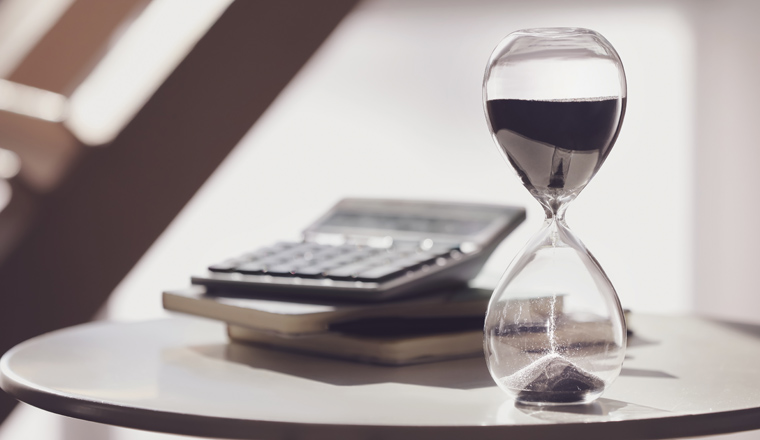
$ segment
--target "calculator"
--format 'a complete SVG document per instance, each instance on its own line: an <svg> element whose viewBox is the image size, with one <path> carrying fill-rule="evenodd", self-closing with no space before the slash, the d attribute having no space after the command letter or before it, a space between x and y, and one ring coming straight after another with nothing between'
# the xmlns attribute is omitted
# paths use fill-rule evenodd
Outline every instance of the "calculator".
<svg viewBox="0 0 760 440"><path fill-rule="evenodd" d="M526 218L525 209L520 207L472 203L351 198L342 200L302 232L302 241L281 241L211 264L204 273L191 278L193 284L206 286L208 293L219 292L253 296L374 301L417 295L436 290L460 287L475 277L498 244Z"/></svg>

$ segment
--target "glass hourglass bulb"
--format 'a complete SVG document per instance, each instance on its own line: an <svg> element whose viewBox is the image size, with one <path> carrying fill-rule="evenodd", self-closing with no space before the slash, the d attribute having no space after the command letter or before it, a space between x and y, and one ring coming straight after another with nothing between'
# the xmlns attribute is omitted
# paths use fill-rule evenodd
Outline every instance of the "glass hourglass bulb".
<svg viewBox="0 0 760 440"><path fill-rule="evenodd" d="M575 28L522 29L509 35L494 49L486 69L483 88L485 109L494 140L525 186L545 210L547 220L508 267L491 298L485 321L485 353L489 370L497 385L521 404L548 405L586 403L598 398L619 374L625 353L626 333L622 310L614 288L597 261L567 226L564 215L568 205L592 179L608 155L618 135L626 107L626 82L622 64L615 50L605 38L591 30Z"/></svg>

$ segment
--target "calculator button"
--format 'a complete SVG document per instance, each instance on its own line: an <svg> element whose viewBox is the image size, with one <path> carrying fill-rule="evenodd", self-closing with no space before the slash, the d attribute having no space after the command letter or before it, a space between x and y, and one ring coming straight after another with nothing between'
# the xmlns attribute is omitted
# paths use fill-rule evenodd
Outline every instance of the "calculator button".
<svg viewBox="0 0 760 440"><path fill-rule="evenodd" d="M337 257L341 253L334 249L318 249L311 252L311 261L325 261ZM306 255L303 256L306 257Z"/></svg>
<svg viewBox="0 0 760 440"><path fill-rule="evenodd" d="M328 278L339 280L351 280L355 279L357 274L368 269L368 265L361 263L355 263L335 268L326 272L325 275Z"/></svg>
<svg viewBox="0 0 760 440"><path fill-rule="evenodd" d="M323 261L322 260L322 264L333 267L340 266L353 263L356 260L352 256L348 255L340 255L333 258Z"/></svg>
<svg viewBox="0 0 760 440"><path fill-rule="evenodd" d="M381 266L372 268L359 273L356 277L356 281L377 282L394 277L402 275L408 271L409 267L397 266Z"/></svg>
<svg viewBox="0 0 760 440"><path fill-rule="evenodd" d="M353 244L342 244L344 245L335 246L336 250L341 253L345 253L352 252L357 249L357 245Z"/></svg>
<svg viewBox="0 0 760 440"><path fill-rule="evenodd" d="M377 254L377 250L373 249L365 248L361 248L359 249L355 249L342 255L344 257L351 260L356 261L370 257Z"/></svg>
<svg viewBox="0 0 760 440"><path fill-rule="evenodd" d="M281 251L274 254L278 257L284 260L286 259L303 257L303 256L311 251L311 249L305 246L299 245Z"/></svg>
<svg viewBox="0 0 760 440"><path fill-rule="evenodd" d="M282 264L290 265L293 269L300 267L302 267L314 265L314 261L308 260L303 257L287 260L285 260Z"/></svg>
<svg viewBox="0 0 760 440"><path fill-rule="evenodd" d="M324 274L327 269L323 266L309 266L307 267L303 267L296 270L294 275L302 277L320 277Z"/></svg>
<svg viewBox="0 0 760 440"><path fill-rule="evenodd" d="M446 254L451 251L458 248L455 246L444 244L436 244L428 250L430 251L428 252L439 254Z"/></svg>
<svg viewBox="0 0 760 440"><path fill-rule="evenodd" d="M398 256L386 252L378 254L361 260L361 262L369 266L387 265L391 264L394 260L398 258Z"/></svg>
<svg viewBox="0 0 760 440"><path fill-rule="evenodd" d="M243 263L237 267L236 271L246 274L259 274L265 272L267 268L267 264L260 262L251 262L247 263Z"/></svg>
<svg viewBox="0 0 760 440"><path fill-rule="evenodd" d="M280 255L271 255L261 259L254 262L255 263L263 264L264 266L269 267L275 266L287 263L291 260L288 258L284 258Z"/></svg>
<svg viewBox="0 0 760 440"><path fill-rule="evenodd" d="M406 242L402 243L395 244L389 251L405 254L416 252L420 248L416 243Z"/></svg>
<svg viewBox="0 0 760 440"><path fill-rule="evenodd" d="M276 243L271 247L273 248L277 248L286 249L294 247L302 244L304 243L296 242L281 241Z"/></svg>
<svg viewBox="0 0 760 440"><path fill-rule="evenodd" d="M395 265L410 266L416 266L428 262L436 260L437 255L429 253L420 253L418 254L413 254L394 261Z"/></svg>
<svg viewBox="0 0 760 440"><path fill-rule="evenodd" d="M294 265L288 264L281 264L279 265L275 265L270 267L265 270L268 275L279 276L292 276L295 271Z"/></svg>
<svg viewBox="0 0 760 440"><path fill-rule="evenodd" d="M239 263L239 260L226 260L226 261L209 266L207 270L214 272L223 272L221 273L230 272L234 272Z"/></svg>

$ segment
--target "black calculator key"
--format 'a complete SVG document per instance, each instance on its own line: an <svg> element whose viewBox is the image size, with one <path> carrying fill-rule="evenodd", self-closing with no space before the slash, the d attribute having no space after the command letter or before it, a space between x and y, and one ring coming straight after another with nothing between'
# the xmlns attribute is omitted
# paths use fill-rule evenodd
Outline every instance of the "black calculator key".
<svg viewBox="0 0 760 440"><path fill-rule="evenodd" d="M321 263L327 266L335 267L353 263L356 260L351 256L342 254L326 260L322 260Z"/></svg>
<svg viewBox="0 0 760 440"><path fill-rule="evenodd" d="M265 270L268 275L279 276L292 276L295 271L295 267L290 264L281 264L279 265L275 265L270 267Z"/></svg>
<svg viewBox="0 0 760 440"><path fill-rule="evenodd" d="M403 266L385 266L380 266L363 271L356 276L356 280L368 282L379 282L394 277L401 276L411 269Z"/></svg>
<svg viewBox="0 0 760 440"><path fill-rule="evenodd" d="M310 261L314 260L315 256L315 254L313 250L308 250L302 254L298 259L304 261Z"/></svg>
<svg viewBox="0 0 760 440"><path fill-rule="evenodd" d="M321 252L317 253L314 253L309 256L307 255L304 256L304 259L311 262L312 265L320 264L324 262L329 261L337 257L339 254L332 252Z"/></svg>
<svg viewBox="0 0 760 440"><path fill-rule="evenodd" d="M310 266L316 264L311 260L307 260L307 259L303 257L299 257L294 259L288 260L287 260L282 264L288 264L292 266L292 268L296 268Z"/></svg>
<svg viewBox="0 0 760 440"><path fill-rule="evenodd" d="M377 254L380 250L372 248L358 248L345 254L346 256L350 256L356 259L366 258Z"/></svg>
<svg viewBox="0 0 760 440"><path fill-rule="evenodd" d="M264 273L267 268L267 264L260 262L251 262L247 263L243 263L237 267L236 271L246 274L257 274Z"/></svg>
<svg viewBox="0 0 760 440"><path fill-rule="evenodd" d="M399 258L399 256L387 252L383 252L377 254L361 260L361 261L369 266L373 266L386 265L391 264L394 260Z"/></svg>
<svg viewBox="0 0 760 440"><path fill-rule="evenodd" d="M274 251L288 249L298 246L304 243L280 241L276 243L269 248L272 250L276 250Z"/></svg>
<svg viewBox="0 0 760 440"><path fill-rule="evenodd" d="M226 260L226 261L209 266L207 270L214 272L220 272L225 273L234 272L239 264L239 260Z"/></svg>
<svg viewBox="0 0 760 440"><path fill-rule="evenodd" d="M300 268L295 271L295 276L306 277L312 278L313 277L320 277L324 274L327 269L323 266L309 266Z"/></svg>
<svg viewBox="0 0 760 440"><path fill-rule="evenodd" d="M416 252L419 248L418 244L414 243L405 242L396 244L389 250L396 253L405 254Z"/></svg>
<svg viewBox="0 0 760 440"><path fill-rule="evenodd" d="M330 259L324 261L325 264L329 264L335 266L351 264L356 262L360 259L359 256L352 253L343 253L345 254L340 254Z"/></svg>
<svg viewBox="0 0 760 440"><path fill-rule="evenodd" d="M322 246L314 247L311 251L312 255L316 256L335 255L342 253L341 251L334 246L320 245Z"/></svg>
<svg viewBox="0 0 760 440"><path fill-rule="evenodd" d="M458 247L447 244L442 244L436 243L426 251L438 254L442 254L447 253L454 249L458 249L456 248Z"/></svg>
<svg viewBox="0 0 760 440"><path fill-rule="evenodd" d="M342 244L344 245L335 246L335 248L338 252L343 253L352 252L357 249L357 245L351 244Z"/></svg>
<svg viewBox="0 0 760 440"><path fill-rule="evenodd" d="M355 263L342 266L338 267L334 269L329 270L324 274L327 278L339 280L352 280L356 278L357 274L368 269L368 265L361 263Z"/></svg>
<svg viewBox="0 0 760 440"><path fill-rule="evenodd" d="M293 258L299 258L303 256L311 250L303 246L295 246L290 248L277 252L273 255L283 260Z"/></svg>

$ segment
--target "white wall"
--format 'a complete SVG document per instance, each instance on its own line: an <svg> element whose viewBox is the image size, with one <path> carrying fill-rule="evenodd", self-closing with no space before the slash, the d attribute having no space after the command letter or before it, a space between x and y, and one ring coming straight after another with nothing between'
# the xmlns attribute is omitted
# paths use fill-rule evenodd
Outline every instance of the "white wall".
<svg viewBox="0 0 760 440"><path fill-rule="evenodd" d="M696 226L695 247L695 303L698 313L723 318L760 323L760 294L758 279L760 260L760 235L758 225L760 196L756 192L760 185L760 62L760 27L756 24L760 14L760 2L749 0L736 0L727 2L704 2L701 8L695 9L693 21L699 49L698 66L696 153L696 183L693 189L697 195L693 220Z"/></svg>

